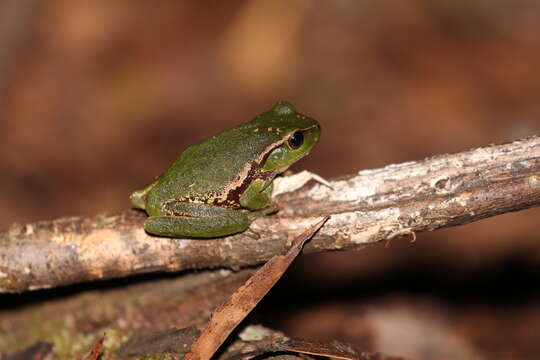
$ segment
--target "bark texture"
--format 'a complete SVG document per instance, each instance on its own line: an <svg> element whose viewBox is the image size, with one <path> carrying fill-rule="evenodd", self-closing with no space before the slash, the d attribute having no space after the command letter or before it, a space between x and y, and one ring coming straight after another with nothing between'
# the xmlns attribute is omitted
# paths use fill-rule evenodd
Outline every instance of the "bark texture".
<svg viewBox="0 0 540 360"><path fill-rule="evenodd" d="M362 171L355 175L331 181L332 189L316 182L292 192L284 193L276 197L282 208L278 215L265 217L254 222L251 228L261 236L258 240L244 234L209 240L186 239L157 237L146 234L142 227L146 214L134 210L91 217L76 217L13 226L0 234L0 292L14 292L53 287L86 281L119 277L141 273L223 267L238 268L262 263L274 255L285 252L293 238L325 215L331 215L330 219L305 247L306 252L353 249L401 235L463 224L499 214L535 206L540 203L540 138L532 137L508 143L489 146L454 154L445 154L419 161L390 165L380 169ZM287 182L283 181L275 187L282 190Z"/></svg>

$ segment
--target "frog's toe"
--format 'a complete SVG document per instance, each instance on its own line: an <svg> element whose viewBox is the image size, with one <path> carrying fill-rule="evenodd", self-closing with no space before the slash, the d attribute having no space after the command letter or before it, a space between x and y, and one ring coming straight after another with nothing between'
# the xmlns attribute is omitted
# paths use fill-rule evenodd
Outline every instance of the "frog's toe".
<svg viewBox="0 0 540 360"><path fill-rule="evenodd" d="M261 235L250 228L249 228L242 234L253 239L258 240L261 238Z"/></svg>

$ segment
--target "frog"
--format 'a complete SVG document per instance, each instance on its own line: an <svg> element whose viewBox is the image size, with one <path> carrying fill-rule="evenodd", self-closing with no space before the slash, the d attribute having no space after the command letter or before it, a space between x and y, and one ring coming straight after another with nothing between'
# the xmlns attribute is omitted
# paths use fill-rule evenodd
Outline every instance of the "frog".
<svg viewBox="0 0 540 360"><path fill-rule="evenodd" d="M273 182L276 176L286 171L291 165L307 155L320 139L321 127L316 120L300 113L288 102L280 101L272 108L249 121L236 126L186 148L167 170L142 189L133 192L129 198L135 207L144 210L148 215L144 223L144 228L147 233L160 236L196 238L216 238L243 232L249 229L252 222L258 218L277 212L280 207L272 200Z"/></svg>

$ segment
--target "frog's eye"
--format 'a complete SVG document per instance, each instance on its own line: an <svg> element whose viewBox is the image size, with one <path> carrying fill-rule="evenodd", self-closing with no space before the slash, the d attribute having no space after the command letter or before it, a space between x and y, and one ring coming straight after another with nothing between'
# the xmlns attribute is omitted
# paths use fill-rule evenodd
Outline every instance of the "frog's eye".
<svg viewBox="0 0 540 360"><path fill-rule="evenodd" d="M302 132L300 131L296 131L288 140L288 146L293 150L298 149L303 144L304 140L304 136Z"/></svg>

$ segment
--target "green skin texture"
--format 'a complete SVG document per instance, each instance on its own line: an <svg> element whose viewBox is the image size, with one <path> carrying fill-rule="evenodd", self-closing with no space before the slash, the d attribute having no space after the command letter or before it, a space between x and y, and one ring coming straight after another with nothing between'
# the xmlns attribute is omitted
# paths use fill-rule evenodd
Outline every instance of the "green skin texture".
<svg viewBox="0 0 540 360"><path fill-rule="evenodd" d="M145 210L149 216L144 226L148 233L164 236L203 238L219 237L245 231L256 218L277 211L277 206L271 201L272 183L275 176L306 155L318 141L321 133L320 126L315 120L299 113L288 103L280 102L270 110L245 123L211 137L186 149L168 170L144 188L131 194L130 199L135 206ZM304 137L300 145L292 143L291 136L300 131Z"/></svg>

